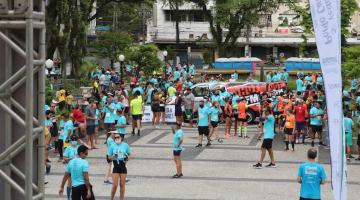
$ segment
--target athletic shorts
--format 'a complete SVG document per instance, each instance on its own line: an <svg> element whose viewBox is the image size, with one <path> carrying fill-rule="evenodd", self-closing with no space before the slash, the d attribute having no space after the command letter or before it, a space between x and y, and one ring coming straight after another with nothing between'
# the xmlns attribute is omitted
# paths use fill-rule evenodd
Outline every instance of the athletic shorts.
<svg viewBox="0 0 360 200"><path fill-rule="evenodd" d="M140 115L132 115L132 119L135 120L142 120L142 114L138 114Z"/></svg>
<svg viewBox="0 0 360 200"><path fill-rule="evenodd" d="M104 123L104 126L105 130L109 130L113 125L113 123Z"/></svg>
<svg viewBox="0 0 360 200"><path fill-rule="evenodd" d="M127 169L124 161L116 160L114 160L113 163L114 167L113 168L113 173L127 174Z"/></svg>
<svg viewBox="0 0 360 200"><path fill-rule="evenodd" d="M247 118L248 117L244 118L237 118L238 121L243 122L247 122L248 121Z"/></svg>
<svg viewBox="0 0 360 200"><path fill-rule="evenodd" d="M276 111L275 113L274 111L274 116L277 117L283 114L283 112L280 112Z"/></svg>
<svg viewBox="0 0 360 200"><path fill-rule="evenodd" d="M314 133L316 133L316 132L321 134L322 132L322 126L315 125L311 125L311 128Z"/></svg>
<svg viewBox="0 0 360 200"><path fill-rule="evenodd" d="M125 107L124 112L126 114L130 113L129 112L129 107Z"/></svg>
<svg viewBox="0 0 360 200"><path fill-rule="evenodd" d="M179 117L183 116L183 111L180 109L175 109L175 116Z"/></svg>
<svg viewBox="0 0 360 200"><path fill-rule="evenodd" d="M298 200L319 200L321 199L316 199L306 198L300 197L300 199Z"/></svg>
<svg viewBox="0 0 360 200"><path fill-rule="evenodd" d="M305 130L306 126L306 122L296 122L295 129L299 131L304 130Z"/></svg>
<svg viewBox="0 0 360 200"><path fill-rule="evenodd" d="M218 127L218 123L220 122L211 121L211 126L214 128Z"/></svg>
<svg viewBox="0 0 360 200"><path fill-rule="evenodd" d="M261 148L267 149L271 149L272 147L272 145L273 139L264 139L262 144Z"/></svg>
<svg viewBox="0 0 360 200"><path fill-rule="evenodd" d="M288 135L292 135L293 133L293 128L285 128L284 131L285 134Z"/></svg>
<svg viewBox="0 0 360 200"><path fill-rule="evenodd" d="M183 150L173 150L173 155L176 156L180 156L182 151Z"/></svg>
<svg viewBox="0 0 360 200"><path fill-rule="evenodd" d="M191 109L186 109L185 112L186 119L191 120L193 117L193 110Z"/></svg>
<svg viewBox="0 0 360 200"><path fill-rule="evenodd" d="M199 135L203 135L208 136L209 134L209 127L207 126L198 126L198 131Z"/></svg>
<svg viewBox="0 0 360 200"><path fill-rule="evenodd" d="M352 146L352 133L345 133L346 145L347 146Z"/></svg>
<svg viewBox="0 0 360 200"><path fill-rule="evenodd" d="M87 135L93 135L95 132L95 125L89 125L87 126L86 127L86 131Z"/></svg>
<svg viewBox="0 0 360 200"><path fill-rule="evenodd" d="M159 108L159 112L165 112L165 107L164 106L160 106Z"/></svg>

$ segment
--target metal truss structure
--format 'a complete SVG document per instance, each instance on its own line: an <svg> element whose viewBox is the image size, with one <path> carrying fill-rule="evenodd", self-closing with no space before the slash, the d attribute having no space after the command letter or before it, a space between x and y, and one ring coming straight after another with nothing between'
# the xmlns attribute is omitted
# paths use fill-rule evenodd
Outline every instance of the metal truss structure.
<svg viewBox="0 0 360 200"><path fill-rule="evenodd" d="M45 150L43 125L44 119L45 87L45 69L44 65L45 57L45 0L0 0L0 199L5 200L12 200L23 199L27 200L40 199L44 199Z"/></svg>

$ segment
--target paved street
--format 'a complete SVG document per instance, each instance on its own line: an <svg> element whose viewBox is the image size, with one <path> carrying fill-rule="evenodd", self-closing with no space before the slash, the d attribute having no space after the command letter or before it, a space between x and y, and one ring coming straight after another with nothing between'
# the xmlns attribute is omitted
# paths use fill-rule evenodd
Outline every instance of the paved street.
<svg viewBox="0 0 360 200"><path fill-rule="evenodd" d="M298 199L300 186L296 181L298 164L306 160L306 152L310 145L297 145L295 152L283 151L282 135L277 135L274 146L277 168L252 169L252 167L259 159L259 150L261 143L254 137L258 130L254 125L249 130L250 139L241 139L237 137L232 137L221 143L214 142L212 146L208 148L194 149L197 142L197 129L184 128L185 136L184 142L186 150L182 153L184 177L180 179L172 179L171 177L175 172L171 146L172 134L169 126L165 125L158 129L154 129L150 126L145 126L141 137L127 135L126 139L131 146L133 151L132 157L128 164L128 176L130 180L126 187L126 199L133 200L166 200L211 199L226 200L251 200L260 199L273 200ZM109 199L111 185L103 184L106 167L105 153L106 149L104 143L105 135L101 135L100 140L100 149L89 151L90 179L97 199ZM60 199L57 194L65 166L57 162L57 157L51 156L52 173L46 176L46 181L50 182L46 186L47 199ZM353 161L348 167L349 171L349 200L356 200L360 190L360 162ZM330 179L330 171L328 151L319 146L319 161L325 164L326 172ZM331 186L329 182L322 188L322 196L324 200L332 199ZM269 162L268 154L264 164Z"/></svg>

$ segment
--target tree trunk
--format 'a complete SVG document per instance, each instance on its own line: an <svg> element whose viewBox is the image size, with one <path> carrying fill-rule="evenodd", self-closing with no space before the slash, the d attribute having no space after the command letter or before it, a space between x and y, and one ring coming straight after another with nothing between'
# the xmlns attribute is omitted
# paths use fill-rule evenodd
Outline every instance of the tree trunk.
<svg viewBox="0 0 360 200"><path fill-rule="evenodd" d="M110 63L111 66L111 69L114 70L114 60L113 59L109 60L111 61L111 65Z"/></svg>

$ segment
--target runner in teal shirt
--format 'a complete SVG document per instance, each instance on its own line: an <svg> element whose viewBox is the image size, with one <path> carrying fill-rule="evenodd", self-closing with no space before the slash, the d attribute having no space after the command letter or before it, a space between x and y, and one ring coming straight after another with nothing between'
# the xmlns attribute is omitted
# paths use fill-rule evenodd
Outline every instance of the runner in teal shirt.
<svg viewBox="0 0 360 200"><path fill-rule="evenodd" d="M316 200L316 199L320 200L321 198L321 189L320 185L325 183L325 181L327 177L324 169L322 165L318 163L315 162L316 156L317 158L317 153L316 149L312 148L308 150L308 162L301 164L298 170L298 176L297 181L301 184L300 195L300 199L312 199Z"/></svg>

